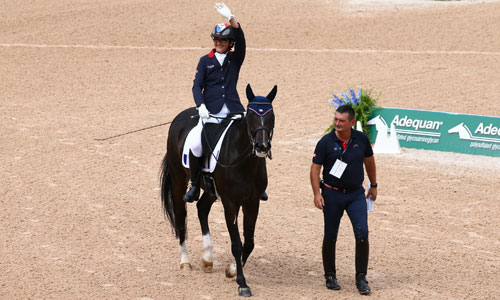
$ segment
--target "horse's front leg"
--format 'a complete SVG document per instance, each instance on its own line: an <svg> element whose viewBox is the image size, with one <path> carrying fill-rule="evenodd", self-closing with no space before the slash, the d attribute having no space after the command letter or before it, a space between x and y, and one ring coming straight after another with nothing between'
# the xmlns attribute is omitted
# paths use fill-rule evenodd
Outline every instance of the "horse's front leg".
<svg viewBox="0 0 500 300"><path fill-rule="evenodd" d="M213 266L213 244L211 238L208 222L208 216L212 206L216 199L216 197L210 196L209 193L204 192L201 198L197 203L197 208L199 221L201 226L203 245L203 249L204 251L201 264L204 272L208 273L212 272Z"/></svg>
<svg viewBox="0 0 500 300"><path fill-rule="evenodd" d="M230 235L231 241L231 247L232 253L235 259L236 265L236 281L239 286L238 290L239 296L248 297L252 296L250 289L246 283L246 280L243 274L242 257L242 251L243 249L241 239L239 234L237 218L238 214L238 210L234 211L225 213L226 224Z"/></svg>
<svg viewBox="0 0 500 300"><path fill-rule="evenodd" d="M251 205L245 205L243 208L243 225L244 243L242 257L242 261L244 267L247 260L254 248L254 237L255 229L259 208L260 200L258 199Z"/></svg>

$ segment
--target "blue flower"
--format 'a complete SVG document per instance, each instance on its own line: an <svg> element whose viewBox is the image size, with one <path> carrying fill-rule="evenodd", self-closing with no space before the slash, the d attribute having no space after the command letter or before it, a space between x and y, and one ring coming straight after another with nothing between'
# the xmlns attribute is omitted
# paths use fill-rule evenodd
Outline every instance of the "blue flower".
<svg viewBox="0 0 500 300"><path fill-rule="evenodd" d="M351 99L350 98L345 92L341 91L340 93L341 93L344 99L344 101L346 104L351 103L352 103Z"/></svg>
<svg viewBox="0 0 500 300"><path fill-rule="evenodd" d="M328 100L328 103L337 108L342 105L348 104L352 104L354 106L359 105L361 102L362 88L358 86L358 95L356 95L356 92L352 89L348 89L348 93L346 93L342 91L340 93L341 97L337 96L336 94L332 94L333 98L334 99Z"/></svg>
<svg viewBox="0 0 500 300"><path fill-rule="evenodd" d="M344 101L337 96L338 95L333 94L334 101L340 105L343 105L344 103Z"/></svg>
<svg viewBox="0 0 500 300"><path fill-rule="evenodd" d="M359 100L361 99L357 99L355 92L351 89L349 89L350 94L352 99L352 103L355 105L356 105L360 102Z"/></svg>

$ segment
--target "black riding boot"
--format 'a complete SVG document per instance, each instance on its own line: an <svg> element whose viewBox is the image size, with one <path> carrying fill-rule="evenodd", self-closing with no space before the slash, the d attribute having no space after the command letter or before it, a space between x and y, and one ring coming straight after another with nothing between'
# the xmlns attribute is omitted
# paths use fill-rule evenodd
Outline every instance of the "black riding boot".
<svg viewBox="0 0 500 300"><path fill-rule="evenodd" d="M183 198L185 202L191 202L199 200L200 191L200 187L201 171L203 160L203 156L199 158L193 155L190 150L189 158L190 170L191 182L191 186L188 192L184 196Z"/></svg>
<svg viewBox="0 0 500 300"><path fill-rule="evenodd" d="M326 286L329 289L336 290L340 290L341 288L336 278L335 256L335 252L336 240L331 238L324 237L323 241L322 252L324 272L325 272Z"/></svg>
<svg viewBox="0 0 500 300"><path fill-rule="evenodd" d="M356 285L358 290L360 294L364 295L368 295L371 290L366 279L367 270L369 254L369 244L368 239L364 239L366 240L356 241L355 268L356 266Z"/></svg>
<svg viewBox="0 0 500 300"><path fill-rule="evenodd" d="M268 196L266 192L264 190L264 192L261 197L260 200L265 201L269 200L268 199Z"/></svg>

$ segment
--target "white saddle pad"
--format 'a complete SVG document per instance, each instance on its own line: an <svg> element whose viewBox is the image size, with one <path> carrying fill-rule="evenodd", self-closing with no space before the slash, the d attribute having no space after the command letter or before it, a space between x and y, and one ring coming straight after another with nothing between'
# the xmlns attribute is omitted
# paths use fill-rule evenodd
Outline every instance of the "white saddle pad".
<svg viewBox="0 0 500 300"><path fill-rule="evenodd" d="M220 137L215 147L211 156L209 157L210 161L208 161L208 157L204 162L202 170L206 172L212 173L217 165L217 161L219 156L222 143L227 132L230 127L233 123L235 119L241 118L241 116L235 116L230 122ZM182 163L185 168L189 168L189 153L191 146L187 141L191 141L190 135L194 133L192 129L188 135L185 143L183 147L182 159Z"/></svg>

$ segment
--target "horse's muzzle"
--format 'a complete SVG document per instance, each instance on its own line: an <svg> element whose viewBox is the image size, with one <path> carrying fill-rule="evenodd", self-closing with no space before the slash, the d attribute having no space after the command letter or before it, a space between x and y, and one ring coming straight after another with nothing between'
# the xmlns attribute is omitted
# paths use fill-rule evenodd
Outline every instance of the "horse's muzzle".
<svg viewBox="0 0 500 300"><path fill-rule="evenodd" d="M260 126L250 135L253 146L253 151L254 155L260 158L265 158L266 156L270 156L271 145L272 135L272 130L270 130L264 126Z"/></svg>
<svg viewBox="0 0 500 300"><path fill-rule="evenodd" d="M262 158L267 156L271 148L271 144L268 142L264 143L257 143L255 147L255 155L258 157Z"/></svg>
<svg viewBox="0 0 500 300"><path fill-rule="evenodd" d="M260 158L264 158L266 157L268 152L267 151L265 152L256 151L255 154L256 156Z"/></svg>

